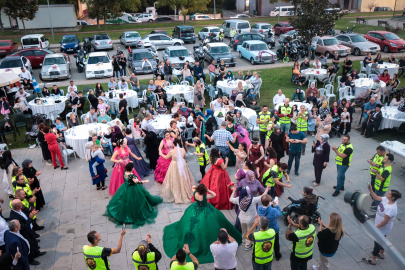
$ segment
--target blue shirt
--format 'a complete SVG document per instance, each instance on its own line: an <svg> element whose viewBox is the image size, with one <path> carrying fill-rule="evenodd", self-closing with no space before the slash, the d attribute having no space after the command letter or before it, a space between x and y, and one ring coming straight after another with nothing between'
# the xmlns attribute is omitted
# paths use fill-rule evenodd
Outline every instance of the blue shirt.
<svg viewBox="0 0 405 270"><path fill-rule="evenodd" d="M291 133L293 132L289 132L288 137L291 139L304 140L302 139L306 138L305 134L302 132L300 131L296 134ZM294 143L290 142L289 145L289 149L290 151L301 152L302 148L302 144L300 143Z"/></svg>
<svg viewBox="0 0 405 270"><path fill-rule="evenodd" d="M61 130L61 129L65 128L65 126L62 121L59 126L55 121L55 125L57 129L57 130Z"/></svg>
<svg viewBox="0 0 405 270"><path fill-rule="evenodd" d="M370 105L372 104L369 102L365 104L364 109L365 110L375 110L376 108L377 102L374 103L374 105ZM368 116L366 112L363 112L363 116L366 120L368 117Z"/></svg>
<svg viewBox="0 0 405 270"><path fill-rule="evenodd" d="M259 205L257 212L260 217L264 216L268 219L269 223L269 228L274 229L277 234L280 230L279 223L278 225L277 219L282 216L282 213L279 206L277 204L275 208L274 208L269 205L266 209L263 205Z"/></svg>
<svg viewBox="0 0 405 270"><path fill-rule="evenodd" d="M109 89L112 88L117 88L117 85L115 81L113 82L109 81L108 83L108 87Z"/></svg>
<svg viewBox="0 0 405 270"><path fill-rule="evenodd" d="M210 137L215 141L215 145L221 147L229 147L227 143L225 142L229 141L233 141L234 139L231 134L230 132L225 129L221 128L221 129L214 131L213 135Z"/></svg>

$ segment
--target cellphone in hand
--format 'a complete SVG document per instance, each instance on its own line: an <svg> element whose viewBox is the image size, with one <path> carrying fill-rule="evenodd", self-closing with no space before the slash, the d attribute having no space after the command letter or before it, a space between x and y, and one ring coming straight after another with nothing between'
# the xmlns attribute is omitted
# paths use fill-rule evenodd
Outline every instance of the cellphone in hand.
<svg viewBox="0 0 405 270"><path fill-rule="evenodd" d="M123 222L122 229L123 230L127 229L126 228L125 222L124 224Z"/></svg>
<svg viewBox="0 0 405 270"><path fill-rule="evenodd" d="M277 203L278 199L278 197L275 197L275 198L272 203Z"/></svg>

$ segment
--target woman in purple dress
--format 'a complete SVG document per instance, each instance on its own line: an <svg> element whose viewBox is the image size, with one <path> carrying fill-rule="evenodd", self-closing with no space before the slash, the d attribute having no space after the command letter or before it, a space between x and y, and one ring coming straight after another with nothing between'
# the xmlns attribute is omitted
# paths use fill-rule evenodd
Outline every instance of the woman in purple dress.
<svg viewBox="0 0 405 270"><path fill-rule="evenodd" d="M133 137L131 129L127 128L125 130L127 144L130 150L137 156L142 158L143 159L139 160L136 159L131 156L129 156L130 159L133 163L136 170L140 177L144 177L150 174L151 170L149 164L150 163L146 163L138 149L136 145L135 144L134 137Z"/></svg>

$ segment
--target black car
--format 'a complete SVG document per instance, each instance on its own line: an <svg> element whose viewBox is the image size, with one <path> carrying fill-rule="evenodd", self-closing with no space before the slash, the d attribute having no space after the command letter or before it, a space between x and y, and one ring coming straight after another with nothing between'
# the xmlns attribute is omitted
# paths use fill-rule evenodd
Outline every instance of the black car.
<svg viewBox="0 0 405 270"><path fill-rule="evenodd" d="M156 69L157 63L148 49L138 49L130 52L127 56L128 61L130 66L135 74L145 74L152 73Z"/></svg>
<svg viewBox="0 0 405 270"><path fill-rule="evenodd" d="M167 16L164 16L156 18L156 21L172 21L172 18Z"/></svg>
<svg viewBox="0 0 405 270"><path fill-rule="evenodd" d="M236 64L236 58L231 52L228 47L225 43L209 43L204 47L205 59L210 65L213 59L215 61L215 65L218 66L219 65L221 60L224 60L224 64L227 66L232 66L233 68Z"/></svg>
<svg viewBox="0 0 405 270"><path fill-rule="evenodd" d="M237 51L237 46L242 44L244 41L253 40L259 40L264 42L269 45L269 44L273 47L275 46L274 37L264 37L258 34L244 33L238 33L240 34L236 34L235 37L230 40L229 47L233 48L233 50Z"/></svg>

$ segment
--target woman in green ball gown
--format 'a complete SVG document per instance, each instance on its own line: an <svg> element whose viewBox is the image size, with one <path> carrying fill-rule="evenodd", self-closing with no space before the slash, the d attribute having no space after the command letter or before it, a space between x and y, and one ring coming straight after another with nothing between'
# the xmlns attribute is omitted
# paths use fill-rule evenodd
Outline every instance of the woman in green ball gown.
<svg viewBox="0 0 405 270"><path fill-rule="evenodd" d="M157 205L163 202L162 197L151 195L143 186L144 182L148 184L149 180L143 181L139 181L137 176L133 174L134 170L133 163L129 162L125 167L124 178L124 183L117 191L107 206L104 216L108 217L110 221L114 222L118 227L124 223L128 225L132 225L132 228L137 228L147 224L155 223L154 219L157 217L158 213Z"/></svg>
<svg viewBox="0 0 405 270"><path fill-rule="evenodd" d="M221 228L225 228L229 234L237 241L240 246L242 239L241 234L227 219L222 213L206 201L213 198L217 195L208 189L203 183L198 186L193 186L193 189L195 202L187 208L182 218L177 222L169 225L164 228L163 243L165 253L171 259L181 247L182 249L184 244L188 244L192 254L197 257L200 263L213 263L214 259L210 250L210 245L217 240L217 235ZM186 261L190 261L189 256Z"/></svg>

